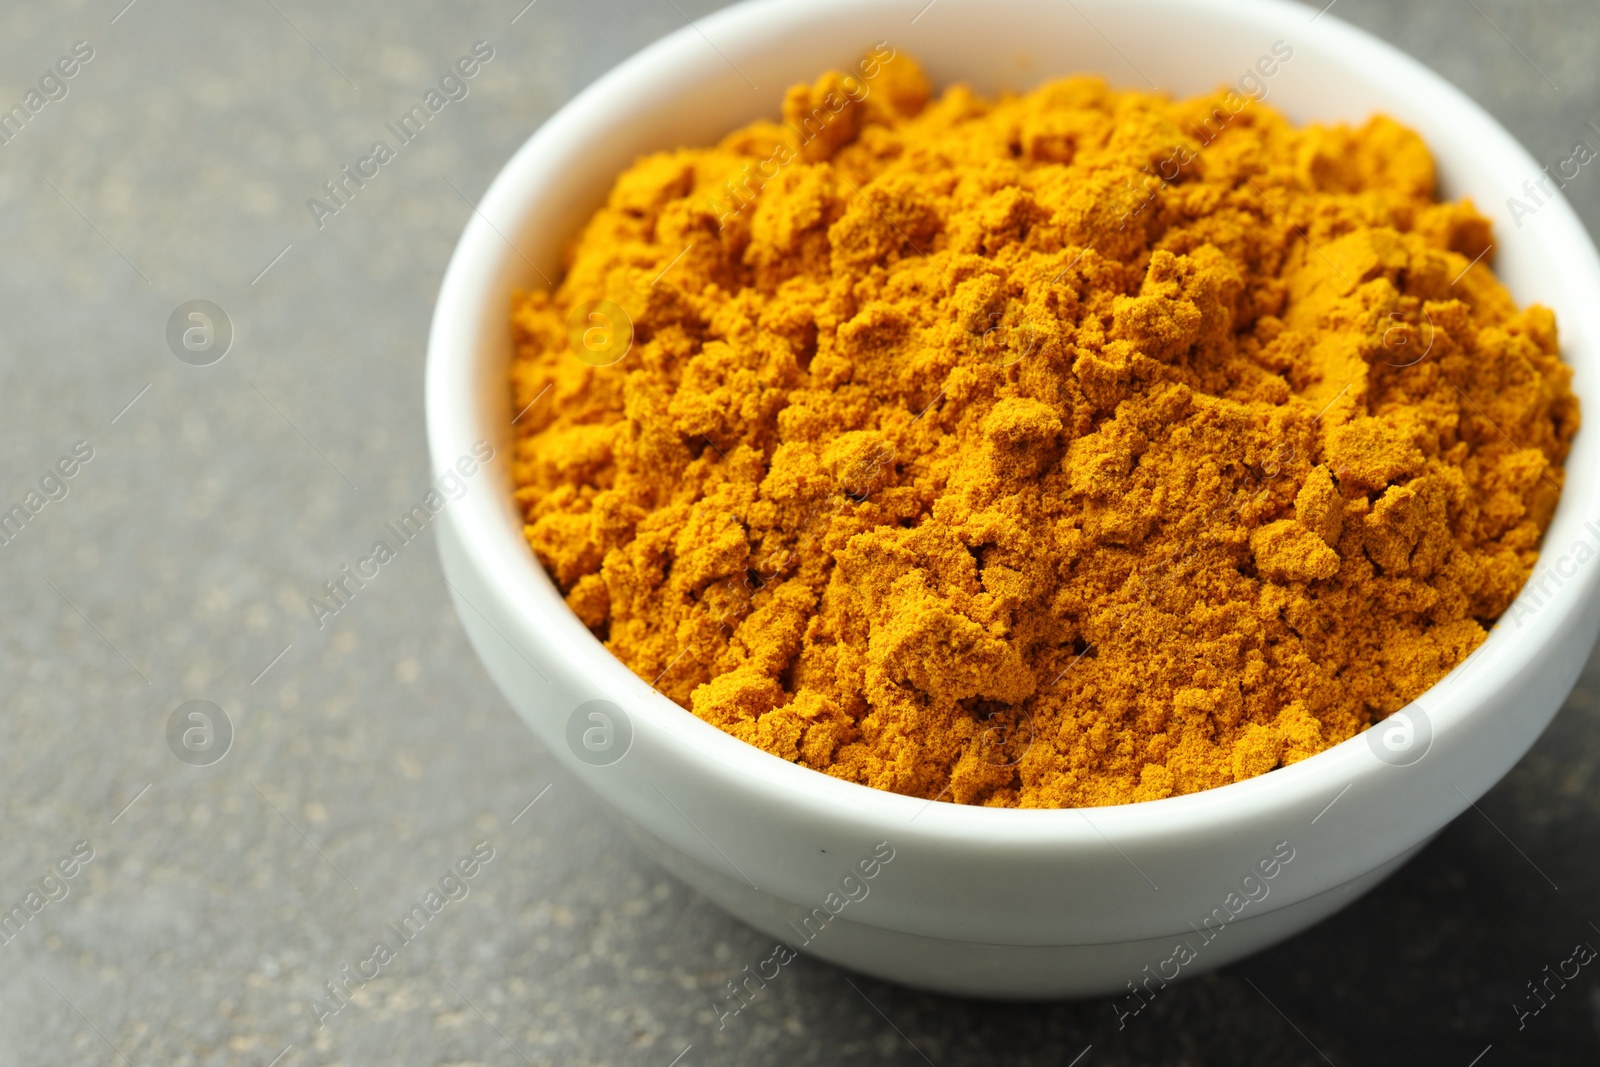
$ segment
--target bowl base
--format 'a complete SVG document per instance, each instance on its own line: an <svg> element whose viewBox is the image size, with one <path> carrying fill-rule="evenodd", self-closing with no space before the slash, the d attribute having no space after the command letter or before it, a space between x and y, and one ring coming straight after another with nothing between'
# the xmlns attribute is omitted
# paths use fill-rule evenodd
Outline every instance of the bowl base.
<svg viewBox="0 0 1600 1067"><path fill-rule="evenodd" d="M1191 930L1148 939L1091 944L1015 945L960 941L869 926L836 915L823 927L801 925L813 912L692 860L619 816L630 836L650 858L746 924L797 951L862 974L935 993L1010 1001L1069 999L1121 994L1133 997L1123 1007L1135 1010L1169 984L1225 965L1291 937L1351 903L1386 878L1433 841L1432 837L1363 875L1310 898L1247 918L1237 918L1209 936ZM1176 949L1180 943L1190 947L1187 956Z"/></svg>

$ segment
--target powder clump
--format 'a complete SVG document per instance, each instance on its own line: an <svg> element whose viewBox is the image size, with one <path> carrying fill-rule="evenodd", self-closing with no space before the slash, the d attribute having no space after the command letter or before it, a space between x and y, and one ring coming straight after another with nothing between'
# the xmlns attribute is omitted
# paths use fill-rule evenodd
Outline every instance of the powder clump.
<svg viewBox="0 0 1600 1067"><path fill-rule="evenodd" d="M1519 309L1489 269L1489 227L1468 203L1437 203L1432 157L1416 135L1383 116L1356 127L1294 127L1267 105L1230 93L1179 101L1078 76L989 102L959 84L935 98L914 61L882 45L855 68L788 91L779 121L753 123L714 146L656 153L630 167L572 245L561 285L516 300L514 481L530 544L577 614L632 670L697 716L780 757L867 786L964 803L1037 807L1102 805L1184 794L1265 773L1342 741L1414 699L1476 648L1532 570L1579 417L1548 309ZM621 361L599 367L569 346L574 308L603 299L624 310L635 338Z"/></svg>

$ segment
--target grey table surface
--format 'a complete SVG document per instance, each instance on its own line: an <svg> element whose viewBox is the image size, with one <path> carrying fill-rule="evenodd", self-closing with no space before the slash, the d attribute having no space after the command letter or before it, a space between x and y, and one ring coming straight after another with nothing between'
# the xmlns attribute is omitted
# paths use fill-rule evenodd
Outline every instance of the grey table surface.
<svg viewBox="0 0 1600 1067"><path fill-rule="evenodd" d="M1587 969L1520 1029L1512 1003L1580 940L1599 944L1600 664L1592 663L1557 722L1512 774L1390 881L1337 916L1272 951L1173 988L1123 1031L1106 1001L1004 1006L923 995L802 960L720 1032L710 1005L727 978L770 946L645 860L514 716L474 658L447 598L430 537L409 548L322 631L311 625L305 601L428 488L419 385L433 295L471 204L526 135L576 91L638 48L716 6L694 0L314 4L306 0L62 0L0 8L0 103L17 102L81 40L94 54L0 153L0 502L17 503L79 441L94 455L0 554L0 903L9 911L42 885L54 895L0 951L0 1064L591 1064L1339 1064L1600 1063L1600 971ZM1332 12L1398 43L1478 99L1544 160L1600 143L1600 9L1582 0L1342 0ZM461 99L320 232L304 202L479 38L496 52ZM454 861L483 840L495 854L459 901L320 1028L309 1003ZM165 334L173 309L194 298L221 304L236 332L226 359L202 369L174 359ZM235 729L228 756L207 767L179 763L166 743L173 709L194 698L219 704ZM1592 230L1600 219L1600 178L1586 170L1567 192ZM44 880L80 841L92 857L63 882Z"/></svg>

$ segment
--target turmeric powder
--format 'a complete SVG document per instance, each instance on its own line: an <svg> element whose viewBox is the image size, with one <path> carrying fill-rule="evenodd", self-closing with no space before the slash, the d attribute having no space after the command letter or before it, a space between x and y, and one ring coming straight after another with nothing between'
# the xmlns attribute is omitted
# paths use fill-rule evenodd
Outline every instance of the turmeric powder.
<svg viewBox="0 0 1600 1067"><path fill-rule="evenodd" d="M935 98L915 61L882 45L855 69L788 90L779 121L755 122L714 146L653 153L626 170L572 245L557 289L518 295L514 310L514 481L529 543L578 616L634 672L695 715L777 756L837 777L914 796L996 806L1099 806L1185 794L1258 775L1328 748L1409 703L1477 648L1529 574L1556 503L1578 414L1549 309L1519 309L1490 270L1491 228L1468 202L1438 203L1433 160L1419 136L1389 119L1299 129L1261 102L1226 91L1183 101L1076 76L991 101L958 84ZM594 320L596 359L573 347L602 299L628 321Z"/></svg>

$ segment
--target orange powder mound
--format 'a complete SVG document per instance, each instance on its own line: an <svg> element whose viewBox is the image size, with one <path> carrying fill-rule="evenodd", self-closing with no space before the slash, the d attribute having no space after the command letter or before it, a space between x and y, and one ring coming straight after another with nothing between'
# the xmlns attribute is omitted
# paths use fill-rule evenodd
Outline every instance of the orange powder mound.
<svg viewBox="0 0 1600 1067"><path fill-rule="evenodd" d="M1296 128L1267 105L1228 93L1180 101L1076 76L991 102L958 85L934 99L915 61L881 47L855 71L789 90L780 122L758 122L709 147L654 153L630 167L572 245L561 285L516 299L513 383L515 487L530 545L575 612L631 670L697 716L784 759L870 787L964 803L1033 807L1104 805L1190 793L1271 771L1348 738L1417 697L1479 645L1529 574L1557 499L1578 412L1548 309L1519 309L1489 269L1490 226L1468 203L1437 203L1432 157L1417 135L1380 115L1362 125Z"/></svg>

